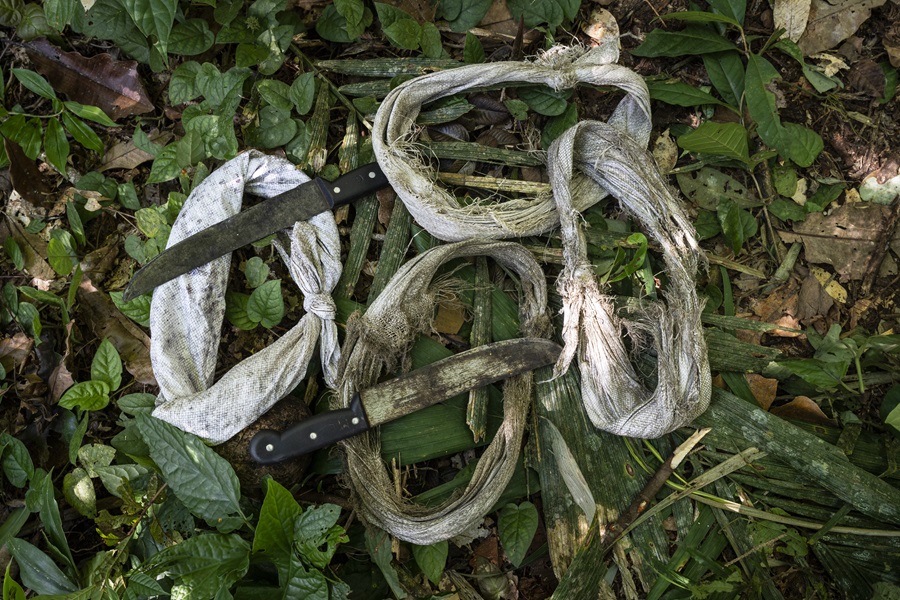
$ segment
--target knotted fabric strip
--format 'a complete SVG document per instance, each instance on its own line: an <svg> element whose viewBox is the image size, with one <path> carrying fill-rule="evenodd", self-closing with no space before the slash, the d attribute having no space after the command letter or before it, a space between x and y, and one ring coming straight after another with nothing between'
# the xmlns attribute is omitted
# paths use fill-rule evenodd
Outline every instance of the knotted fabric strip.
<svg viewBox="0 0 900 600"><path fill-rule="evenodd" d="M643 79L632 71L615 63L618 59L617 42L592 49L557 47L548 51L534 62L502 62L469 66L437 72L410 80L390 92L379 108L372 131L374 152L389 181L419 225L438 238L449 241L469 239L499 239L542 234L559 224L556 206L550 194L489 205L477 203L462 207L455 197L436 184L434 173L427 168L415 145L416 120L423 104L458 93L483 87L500 85L543 84L557 90L570 88L579 83L620 88L626 93L608 121L643 146L647 145L651 129L649 95ZM576 178L573 199L575 209L584 210L605 197L606 191L583 178Z"/></svg>
<svg viewBox="0 0 900 600"><path fill-rule="evenodd" d="M485 254L517 274L521 282L520 327L523 336L546 337L550 330L545 279L542 270L528 251L517 243L473 240L436 247L418 256L403 266L363 316L349 323L343 352L337 408L348 406L354 392L372 386L384 372L394 370L418 334L430 329L437 298L447 292L448 278L433 278L439 267L452 259ZM466 488L437 507L426 507L410 502L397 492L379 452L379 432L375 430L342 442L347 462L346 474L358 499L358 510L363 518L399 538L416 544L427 545L459 535L477 525L496 502L512 476L519 452L531 397L533 376L529 373L508 379L504 385L504 419L496 435L479 460L472 478Z"/></svg>
<svg viewBox="0 0 900 600"><path fill-rule="evenodd" d="M550 146L548 158L549 177L559 211L565 265L557 285L563 300L564 325L562 334L564 349L555 371L562 374L576 355L582 376L582 402L596 427L624 436L654 438L689 423L709 406L711 391L710 371L700 317L703 306L696 293L694 277L702 257L690 222L656 167L652 156L619 129L601 122L585 121L569 129ZM632 319L620 318L615 311L612 297L602 294L587 255L587 245L571 187L575 167L609 192L661 248L667 274L666 303L643 301ZM655 390L647 390L636 373L621 337L626 331L639 351L650 338L657 358L657 384Z"/></svg>
<svg viewBox="0 0 900 600"><path fill-rule="evenodd" d="M225 293L230 263L230 253L156 288L150 307L151 359L160 390L153 415L213 443L222 443L249 425L301 382L321 338L320 356L327 384L334 386L339 353L334 304L329 296L341 273L339 237L333 216L326 212L280 232L275 246L304 297L305 316L274 343L244 360L214 382L216 360L225 306ZM168 242L170 246L239 212L245 193L270 198L310 179L287 160L251 151L234 158L215 171L191 193L173 227Z"/></svg>

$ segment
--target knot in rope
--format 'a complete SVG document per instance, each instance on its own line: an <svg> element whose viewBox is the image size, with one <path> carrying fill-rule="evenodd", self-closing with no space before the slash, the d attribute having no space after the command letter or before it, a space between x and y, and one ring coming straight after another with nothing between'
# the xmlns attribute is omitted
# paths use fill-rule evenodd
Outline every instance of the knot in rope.
<svg viewBox="0 0 900 600"><path fill-rule="evenodd" d="M332 321L336 318L336 306L330 294L324 293L314 293L305 295L303 299L303 307L306 312L314 314L323 320Z"/></svg>

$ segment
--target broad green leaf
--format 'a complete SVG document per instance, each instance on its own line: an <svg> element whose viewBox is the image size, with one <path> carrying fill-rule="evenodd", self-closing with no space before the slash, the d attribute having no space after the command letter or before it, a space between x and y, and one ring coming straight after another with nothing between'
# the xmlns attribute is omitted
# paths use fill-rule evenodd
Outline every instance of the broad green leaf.
<svg viewBox="0 0 900 600"><path fill-rule="evenodd" d="M441 0L441 8L445 17L449 23L451 30L455 32L467 32L478 25L484 17L492 4L492 0Z"/></svg>
<svg viewBox="0 0 900 600"><path fill-rule="evenodd" d="M167 595L165 590L158 581L142 572L135 570L127 576L127 590L132 592L136 595L141 596L150 596L154 597Z"/></svg>
<svg viewBox="0 0 900 600"><path fill-rule="evenodd" d="M313 568L307 569L296 555L292 554L286 577L284 581L282 599L291 600L295 598L301 598L305 600L329 600L329 594L328 581L320 570Z"/></svg>
<svg viewBox="0 0 900 600"><path fill-rule="evenodd" d="M171 596L181 598L217 598L243 577L249 567L250 545L238 536L233 534L204 533L190 538L177 544L164 549L153 556L141 566L141 571L154 577L164 573L174 581Z"/></svg>
<svg viewBox="0 0 900 600"><path fill-rule="evenodd" d="M252 550L254 554L262 554L264 558L272 562L278 568L280 581L284 582L288 580L290 567L293 551L294 532L290 524L301 514L302 510L290 492L273 479L267 482L266 494L260 512L253 540Z"/></svg>
<svg viewBox="0 0 900 600"><path fill-rule="evenodd" d="M120 0L126 11L131 17L137 27L146 37L150 38L160 55L164 57L167 51L168 42L178 7L178 0Z"/></svg>
<svg viewBox="0 0 900 600"><path fill-rule="evenodd" d="M27 157L33 160L37 158L40 152L43 134L43 130L41 120L37 118L26 119L20 115L16 115L5 122L0 130L5 135L11 140L19 145Z"/></svg>
<svg viewBox="0 0 900 600"><path fill-rule="evenodd" d="M117 400L117 405L122 412L133 416L139 412L150 413L156 405L156 395L145 393L134 393L123 396Z"/></svg>
<svg viewBox="0 0 900 600"><path fill-rule="evenodd" d="M518 505L509 504L499 512L498 529L500 541L511 563L515 566L519 566L524 558L535 534L538 524L538 515L537 510L533 504L527 501Z"/></svg>
<svg viewBox="0 0 900 600"><path fill-rule="evenodd" d="M57 566L50 557L33 545L21 539L15 538L8 541L7 546L18 564L22 581L26 587L41 595L68 594L75 592L79 589Z"/></svg>
<svg viewBox="0 0 900 600"><path fill-rule="evenodd" d="M562 7L557 0L507 0L507 6L514 20L523 19L525 27L532 28L545 24L549 25L550 29L554 29L560 25L565 17Z"/></svg>
<svg viewBox="0 0 900 600"><path fill-rule="evenodd" d="M485 51L478 37L469 32L466 34L464 48L464 60L466 64L476 64L485 62ZM531 88L532 91L544 89L542 88ZM521 92L528 92L529 88L524 88ZM563 111L565 104L565 100L563 100Z"/></svg>
<svg viewBox="0 0 900 600"><path fill-rule="evenodd" d="M256 83L256 89L260 96L269 104L283 111L289 111L293 108L293 104L291 96L291 87L281 81L270 79L266 79Z"/></svg>
<svg viewBox="0 0 900 600"><path fill-rule="evenodd" d="M700 209L694 223L695 228L698 240L702 241L714 237L719 234L722 230L716 213L708 210Z"/></svg>
<svg viewBox="0 0 900 600"><path fill-rule="evenodd" d="M83 222L74 201L68 201L66 204L66 213L69 223L72 235L80 246L86 244L86 238L84 230Z"/></svg>
<svg viewBox="0 0 900 600"><path fill-rule="evenodd" d="M63 493L66 501L78 511L81 515L91 519L95 518L97 514L96 505L96 491L90 477L85 469L78 467L66 474L63 481Z"/></svg>
<svg viewBox="0 0 900 600"><path fill-rule="evenodd" d="M22 10L22 18L16 30L16 35L25 41L29 41L38 37L56 35L57 32L48 24L42 7L36 3L26 3Z"/></svg>
<svg viewBox="0 0 900 600"><path fill-rule="evenodd" d="M233 118L215 115L202 115L192 119L186 125L186 131L198 136L203 148L203 154L219 159L232 159L238 153L238 144L234 129Z"/></svg>
<svg viewBox="0 0 900 600"><path fill-rule="evenodd" d="M334 4L328 4L323 11L320 17L316 22L316 31L319 36L330 42L347 43L357 40L356 36L351 37L348 31L348 25L346 19L337 10Z"/></svg>
<svg viewBox="0 0 900 600"><path fill-rule="evenodd" d="M649 80L647 84L651 99L658 100L675 106L695 106L711 104L722 105L721 101L707 92L693 86L677 80Z"/></svg>
<svg viewBox="0 0 900 600"><path fill-rule="evenodd" d="M256 288L264 284L270 272L269 268L260 257L254 256L247 261L244 267L244 272L246 277L247 283L250 288Z"/></svg>
<svg viewBox="0 0 900 600"><path fill-rule="evenodd" d="M758 230L758 225L755 218L747 211L741 208L736 204L729 201L721 202L717 212L724 236L729 242L734 253L738 254L745 242L754 236Z"/></svg>
<svg viewBox="0 0 900 600"><path fill-rule="evenodd" d="M52 100L57 97L55 92L47 80L39 74L26 69L15 68L10 70L18 81L26 88L42 97Z"/></svg>
<svg viewBox="0 0 900 600"><path fill-rule="evenodd" d="M21 507L10 510L3 523L0 523L0 545L5 546L9 540L15 537L21 530L29 519L31 514L27 507Z"/></svg>
<svg viewBox="0 0 900 600"><path fill-rule="evenodd" d="M783 221L802 221L806 218L807 214L806 210L795 202L791 200L782 198L776 198L768 207L768 211L775 216Z"/></svg>
<svg viewBox="0 0 900 600"><path fill-rule="evenodd" d="M448 542L445 540L427 546L411 545L412 553L417 564L422 571L433 584L438 585L445 568L448 555L449 547Z"/></svg>
<svg viewBox="0 0 900 600"><path fill-rule="evenodd" d="M111 391L117 390L121 384L122 368L122 361L117 351L107 337L101 343L92 361L91 368L91 379L97 381L105 381L108 385Z"/></svg>
<svg viewBox="0 0 900 600"><path fill-rule="evenodd" d="M578 113L576 103L570 103L561 115L549 119L542 133L541 144L543 149L549 149L551 143L565 131L577 123L578 119Z"/></svg>
<svg viewBox="0 0 900 600"><path fill-rule="evenodd" d="M795 194L798 182L798 178L796 170L789 163L782 165L774 165L772 168L772 182L776 192L782 196L789 198Z"/></svg>
<svg viewBox="0 0 900 600"><path fill-rule="evenodd" d="M47 247L48 262L55 272L62 276L66 276L70 274L77 263L77 257L73 256L71 248L64 243L60 238L54 236L50 241Z"/></svg>
<svg viewBox="0 0 900 600"><path fill-rule="evenodd" d="M18 322L25 330L27 334L36 339L40 338L42 327L39 313L37 309L33 304L26 302L20 302L18 308L16 318Z"/></svg>
<svg viewBox="0 0 900 600"><path fill-rule="evenodd" d="M251 319L248 315L247 307L250 297L249 295L238 292L232 292L228 291L226 294L226 303L225 316L232 325L242 330L252 330L260 323Z"/></svg>
<svg viewBox="0 0 900 600"><path fill-rule="evenodd" d="M713 11L726 16L743 25L746 11L746 0L708 0L708 3Z"/></svg>
<svg viewBox="0 0 900 600"><path fill-rule="evenodd" d="M22 441L5 432L0 435L0 449L2 449L2 460L3 470L6 477L15 487L24 488L27 484L34 474L34 466L30 454Z"/></svg>
<svg viewBox="0 0 900 600"><path fill-rule="evenodd" d="M420 46L424 55L429 58L440 58L444 52L440 32L434 24L429 21L421 25L421 33Z"/></svg>
<svg viewBox="0 0 900 600"><path fill-rule="evenodd" d="M633 55L644 57L678 57L688 55L699 55L716 52L736 50L735 45L728 40L709 29L701 27L688 27L678 32L670 32L659 29L652 30L646 37L644 43L631 51Z"/></svg>
<svg viewBox="0 0 900 600"><path fill-rule="evenodd" d="M280 323L284 315L284 306L280 280L270 280L254 290L248 300L246 310L250 320L261 324L270 329Z"/></svg>
<svg viewBox="0 0 900 600"><path fill-rule="evenodd" d="M44 0L44 11L48 24L56 30L60 32L71 22L75 14L76 9L80 7L80 3L76 0Z"/></svg>
<svg viewBox="0 0 900 600"><path fill-rule="evenodd" d="M402 600L408 596L399 581L399 577L392 564L391 540L387 533L374 527L366 527L365 536L366 548L369 553L372 560L378 567L395 596Z"/></svg>
<svg viewBox="0 0 900 600"><path fill-rule="evenodd" d="M143 327L149 327L149 318L151 294L145 294L126 302L122 299L122 292L111 292L110 296L117 308L127 317Z"/></svg>
<svg viewBox="0 0 900 600"><path fill-rule="evenodd" d="M339 544L348 541L343 528L335 524L340 515L340 507L332 504L324 504L319 506L314 506L297 516L294 522L294 539L301 555L307 563L321 569L327 568Z"/></svg>
<svg viewBox="0 0 900 600"><path fill-rule="evenodd" d="M60 407L72 409L77 407L83 410L99 410L106 407L110 400L109 394L110 390L109 384L104 381L88 381L77 383L69 388L60 399L59 403Z"/></svg>
<svg viewBox="0 0 900 600"><path fill-rule="evenodd" d="M294 31L294 26L279 26L267 29L261 33L257 40L259 45L268 49L268 56L258 64L258 68L259 72L264 75L272 75L280 69L286 57L284 52L290 45Z"/></svg>
<svg viewBox="0 0 900 600"><path fill-rule="evenodd" d="M182 167L178 160L178 145L173 143L162 149L152 164L151 171L146 183L160 183L172 180L178 176L182 171Z"/></svg>
<svg viewBox="0 0 900 600"><path fill-rule="evenodd" d="M747 130L740 123L719 123L707 121L692 131L679 137L677 141L679 146L690 152L718 155L728 158L737 159L749 165L749 144Z"/></svg>
<svg viewBox="0 0 900 600"><path fill-rule="evenodd" d="M136 464L125 464L121 465L117 465L97 466L94 470L108 492L117 497L122 498L126 483L135 482L140 478L146 476L149 472L146 467Z"/></svg>
<svg viewBox="0 0 900 600"><path fill-rule="evenodd" d="M682 173L675 176L681 190L687 197L701 208L712 211L716 211L722 201L729 200L744 208L756 207L762 204L754 194L739 181L727 175L721 171L710 167L704 167L697 171Z"/></svg>
<svg viewBox="0 0 900 600"><path fill-rule="evenodd" d="M195 99L200 95L200 91L197 85L196 79L200 69L200 64L194 61L187 61L178 66L172 74L168 89L169 100L172 104L177 105Z"/></svg>
<svg viewBox="0 0 900 600"><path fill-rule="evenodd" d="M757 125L757 132L764 143L771 148L782 152L786 146L783 129L777 111L775 95L767 89L767 85L780 75L773 65L767 60L756 54L749 54L745 77L745 95L748 112L753 120Z"/></svg>
<svg viewBox="0 0 900 600"><path fill-rule="evenodd" d="M409 18L397 20L388 26L383 28L383 32L390 42L401 49L411 50L415 50L419 48L422 32L420 25L414 20Z"/></svg>
<svg viewBox="0 0 900 600"><path fill-rule="evenodd" d="M191 56L201 54L213 46L215 40L215 36L204 19L190 19L184 22L176 24L172 30L169 40L168 51L173 54Z"/></svg>
<svg viewBox="0 0 900 600"><path fill-rule="evenodd" d="M885 393L880 412L886 426L893 428L895 434L900 433L900 386L894 385Z"/></svg>
<svg viewBox="0 0 900 600"><path fill-rule="evenodd" d="M357 27L362 24L364 16L365 8L362 0L335 0L334 5L337 11L346 21L348 26Z"/></svg>
<svg viewBox="0 0 900 600"><path fill-rule="evenodd" d="M111 464L115 456L115 448L102 444L88 444L78 449L78 459L81 466L85 468L91 477L97 477L96 469L100 467L106 467Z"/></svg>
<svg viewBox="0 0 900 600"><path fill-rule="evenodd" d="M735 51L704 54L702 58L708 75L713 85L725 101L731 106L737 108L741 108L744 89L745 68L739 53Z"/></svg>
<svg viewBox="0 0 900 600"><path fill-rule="evenodd" d="M48 119L47 128L45 133L44 144L45 151L48 162L62 174L66 174L66 168L70 147L62 126L58 120L54 119Z"/></svg>
<svg viewBox="0 0 900 600"><path fill-rule="evenodd" d="M103 152L103 143L97 134L86 124L83 121L65 111L62 115L63 124L65 128L73 137L78 142L87 149L99 152Z"/></svg>
<svg viewBox="0 0 900 600"><path fill-rule="evenodd" d="M38 468L32 481L32 486L26 497L26 506L30 500L36 500L36 506L39 513L44 532L50 547L58 559L65 561L71 569L75 570L75 564L65 534L58 504L55 495L55 489L50 474Z"/></svg>
<svg viewBox="0 0 900 600"><path fill-rule="evenodd" d="M166 224L165 219L154 206L153 208L142 208L135 212L135 216L138 228L149 238L154 238L160 233L162 226Z"/></svg>
<svg viewBox="0 0 900 600"><path fill-rule="evenodd" d="M117 127L116 123L109 118L101 109L95 106L85 105L72 101L66 101L64 104L67 109L71 111L80 118L86 119L108 127Z"/></svg>
<svg viewBox="0 0 900 600"><path fill-rule="evenodd" d="M510 99L503 102L515 120L522 121L528 119L528 105L523 101L516 99Z"/></svg>
<svg viewBox="0 0 900 600"><path fill-rule="evenodd" d="M4 241L4 248L7 255L12 261L15 268L20 271L24 269L24 257L20 247L13 237L9 236Z"/></svg>
<svg viewBox="0 0 900 600"><path fill-rule="evenodd" d="M117 198L120 204L125 208L132 210L136 210L140 209L140 204L133 181L127 181L117 186Z"/></svg>
<svg viewBox="0 0 900 600"><path fill-rule="evenodd" d="M68 323L69 319L68 311L65 302L59 297L51 293L36 289L29 286L19 286L19 290L22 294L31 299L47 303L60 309L62 318L64 322Z"/></svg>
<svg viewBox="0 0 900 600"><path fill-rule="evenodd" d="M291 119L288 111L280 110L273 106L265 106L260 111L258 125L249 127L245 130L245 142L249 145L267 149L281 147L288 143L297 134L297 124Z"/></svg>
<svg viewBox="0 0 900 600"><path fill-rule="evenodd" d="M819 134L810 129L794 123L784 123L783 126L787 143L787 153L786 157L799 166L805 168L811 166L815 160L822 151L824 147L823 141Z"/></svg>
<svg viewBox="0 0 900 600"><path fill-rule="evenodd" d="M315 78L313 72L308 72L297 76L290 86L290 98L298 114L303 115L307 114L311 110L315 97Z"/></svg>
<svg viewBox="0 0 900 600"><path fill-rule="evenodd" d="M664 20L676 20L694 23L703 23L703 24L716 22L729 24L740 28L740 23L733 18L722 14L710 12L698 11L682 11L659 15Z"/></svg>
<svg viewBox="0 0 900 600"><path fill-rule="evenodd" d="M83 441L89 422L89 414L85 412L76 427L69 442L68 450L69 460L72 465L76 465L77 461L78 451Z"/></svg>
<svg viewBox="0 0 900 600"><path fill-rule="evenodd" d="M150 456L159 467L171 489L191 512L212 524L235 513L239 513L240 486L236 475L231 465L195 436L184 432L169 424L146 414L138 413L135 417L141 434L150 449Z"/></svg>

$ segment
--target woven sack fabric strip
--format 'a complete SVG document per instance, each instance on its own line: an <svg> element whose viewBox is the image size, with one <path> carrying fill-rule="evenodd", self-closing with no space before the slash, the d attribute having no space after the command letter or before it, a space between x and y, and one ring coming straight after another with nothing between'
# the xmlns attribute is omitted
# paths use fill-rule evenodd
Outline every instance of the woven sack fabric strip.
<svg viewBox="0 0 900 600"><path fill-rule="evenodd" d="M161 389L153 415L214 444L224 442L256 420L302 381L319 340L321 360L327 383L334 387L339 354L334 305L330 294L341 274L339 235L332 215L326 212L281 232L275 246L304 297L305 315L274 343L244 360L214 381L231 254L217 259L155 289L150 312L151 361ZM204 180L188 197L168 239L170 246L239 212L245 193L269 198L310 180L289 161L250 150L229 161Z"/></svg>

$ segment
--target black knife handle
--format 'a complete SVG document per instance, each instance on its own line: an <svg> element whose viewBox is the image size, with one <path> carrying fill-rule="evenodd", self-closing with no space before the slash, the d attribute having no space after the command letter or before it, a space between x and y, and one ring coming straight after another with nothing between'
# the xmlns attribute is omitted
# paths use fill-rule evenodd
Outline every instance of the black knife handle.
<svg viewBox="0 0 900 600"><path fill-rule="evenodd" d="M331 182L316 178L316 180L323 192L325 197L331 205L332 209L350 203L389 185L387 178L377 163L370 163L351 171Z"/></svg>
<svg viewBox="0 0 900 600"><path fill-rule="evenodd" d="M303 420L282 432L271 430L260 430L250 442L249 449L252 459L261 464L271 464L283 461L330 445L363 432L370 428L359 394L355 393L348 408L323 412Z"/></svg>

